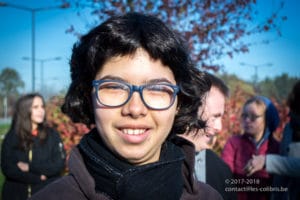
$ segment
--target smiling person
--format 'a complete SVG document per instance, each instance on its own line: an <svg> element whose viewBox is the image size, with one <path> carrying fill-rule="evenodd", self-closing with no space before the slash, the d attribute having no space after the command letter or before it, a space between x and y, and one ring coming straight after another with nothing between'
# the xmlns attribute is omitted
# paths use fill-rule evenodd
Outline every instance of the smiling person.
<svg viewBox="0 0 300 200"><path fill-rule="evenodd" d="M209 89L209 85L204 76L200 78L192 76L196 69L190 60L189 55L182 40L161 21L153 16L134 13L129 13L124 15L112 17L90 31L74 46L71 61L71 77L72 81L65 99L63 111L71 117L73 121L96 126L89 133L85 135L71 153L69 163L70 174L57 181L35 195L31 199L70 199L74 200L97 199L151 200L156 199L170 200L183 199L221 199L220 195L208 185L200 183L194 179L194 147L187 141L176 136L189 128L203 127L203 122L197 118L197 110L202 101L198 98ZM195 81L201 82L202 86L200 90L194 86Z"/></svg>
<svg viewBox="0 0 300 200"><path fill-rule="evenodd" d="M43 97L37 93L32 93L23 96L18 100L16 104L12 122L10 129L6 135L2 144L1 159L1 165L2 171L5 177L5 181L2 190L2 200L25 200L33 194L51 182L60 177L65 165L65 153L61 139L59 135L55 130L48 127L46 123L45 112L45 103Z"/></svg>
<svg viewBox="0 0 300 200"><path fill-rule="evenodd" d="M206 121L206 128L196 131L190 131L180 135L182 137L192 142L195 146L196 153L195 158L195 175L197 179L210 185L220 193L225 200L236 200L236 194L233 192L226 191L226 189L229 185L224 181L227 180L232 179L232 173L230 169L226 163L215 152L211 150L216 142L217 136L222 129L222 118L224 114L225 110L225 106L226 98L229 97L229 89L225 83L221 79L214 75L209 73L205 73L211 83L210 90L206 94L203 100L203 105L199 106L198 113L198 117ZM202 73L200 71L194 75L201 77Z"/></svg>
<svg viewBox="0 0 300 200"><path fill-rule="evenodd" d="M193 142L195 146L196 152L200 152L205 149L212 149L215 143L217 134L222 130L222 118L225 111L225 105L226 99L229 95L229 89L223 81L219 78L212 74L205 72L205 75L211 83L210 89L205 95L203 99L203 105L199 106L198 113L198 118L206 121L206 128L196 131L192 130L181 135L180 136L185 138ZM195 76L199 76L199 78L204 74L200 72L195 72ZM198 86L200 89L201 85Z"/></svg>
<svg viewBox="0 0 300 200"><path fill-rule="evenodd" d="M272 134L276 129L279 124L279 118L278 111L270 100L263 96L256 96L247 100L244 105L242 110L241 121L244 133L240 135L232 136L226 143L222 152L222 158L229 166L233 173L235 180L233 178L234 186L241 187L250 187L255 188L251 191L237 192L238 200L254 199L259 200L269 199L270 191L263 191L264 187L272 187L272 176L265 171L264 169L256 172L250 176L248 171L251 167L246 166L249 160L255 155L264 155L270 153L279 154L279 143L274 138ZM262 187L262 191L258 190Z"/></svg>

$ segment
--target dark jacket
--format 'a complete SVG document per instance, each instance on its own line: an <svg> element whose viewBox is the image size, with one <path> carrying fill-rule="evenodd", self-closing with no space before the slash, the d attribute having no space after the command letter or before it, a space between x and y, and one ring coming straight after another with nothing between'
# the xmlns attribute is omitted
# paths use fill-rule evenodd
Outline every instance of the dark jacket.
<svg viewBox="0 0 300 200"><path fill-rule="evenodd" d="M284 192L272 192L272 200L279 200L283 199L296 200L300 200L300 194L299 189L300 183L299 170L300 172L299 162L278 162L283 160L276 160L278 159L271 160L267 154L266 161L266 170L270 173L276 174L273 181L274 187L288 189ZM280 145L280 155L287 159L290 158L300 158L300 152L298 149L294 150L294 153L291 152L292 148L291 144L299 144L300 141L293 139L294 131L290 122L285 127L283 133L283 138ZM280 174L285 172L290 173L295 172L289 176L282 174ZM300 118L298 118L298 125L300 128Z"/></svg>
<svg viewBox="0 0 300 200"><path fill-rule="evenodd" d="M213 187L214 188L221 194L224 199L225 200L233 200L237 199L236 193L234 192L228 191L228 190L232 185L228 184L228 182L232 180L233 176L233 175L229 167L216 153L209 149L206 149L206 161L205 165L206 169L206 183Z"/></svg>
<svg viewBox="0 0 300 200"><path fill-rule="evenodd" d="M1 165L2 171L5 177L5 180L2 191L2 200L24 200L28 198L28 188L30 185L32 194L36 192L52 181L60 176L65 166L65 152L63 148L62 142L58 133L52 129L49 129L45 143L41 144L37 138L34 138L34 142L32 150L32 160L30 163L29 158L28 151L24 151L18 148L18 137L16 133L12 131L7 133L2 144L1 159ZM29 164L29 172L24 172L19 169L17 164L20 160ZM42 174L46 176L47 180L41 182L40 177Z"/></svg>
<svg viewBox="0 0 300 200"><path fill-rule="evenodd" d="M96 192L95 188L96 188L95 180L90 174L84 161L82 152L78 146L72 150L68 163L69 165L70 174L54 182L39 192L34 195L30 200L53 200L51 199L62 200L68 199L77 200L109 200L113 198L104 193L100 192ZM188 142L180 138L176 143L176 145L180 146L183 151L183 155L185 155L185 159L182 165L181 169L183 177L183 188L180 199L185 200L212 199L222 199L222 197L212 188L208 185L198 182L194 179L194 175L193 171L194 167L194 147ZM137 185L132 187L133 191ZM152 181L146 181L151 184ZM151 185L147 188L151 189ZM177 191L169 191L173 193ZM132 184L129 181L128 184ZM156 187L153 184L152 187ZM159 170L159 168L155 170ZM158 193L161 191L157 191Z"/></svg>

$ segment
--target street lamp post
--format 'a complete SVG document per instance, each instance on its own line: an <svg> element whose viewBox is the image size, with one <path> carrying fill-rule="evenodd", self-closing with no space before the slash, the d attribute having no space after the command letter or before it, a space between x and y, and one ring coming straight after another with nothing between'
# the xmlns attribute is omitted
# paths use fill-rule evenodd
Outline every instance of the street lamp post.
<svg viewBox="0 0 300 200"><path fill-rule="evenodd" d="M245 66L254 67L254 71L253 84L255 89L257 89L258 77L258 68L263 67L270 67L274 64L270 63L266 63L258 65L250 64L242 62L240 62L240 63L241 66Z"/></svg>
<svg viewBox="0 0 300 200"><path fill-rule="evenodd" d="M258 68L261 67L271 67L272 65L272 63L267 63L258 65L250 64L242 62L240 64L241 66L245 66L254 67L254 81L252 81L256 84L258 81Z"/></svg>
<svg viewBox="0 0 300 200"><path fill-rule="evenodd" d="M70 7L70 5L69 3L65 3L61 5L57 6L52 6L40 8L31 8L23 6L13 4L4 2L0 2L0 7L9 7L21 10L27 11L31 13L31 21L32 25L31 30L31 55L32 73L32 91L35 91L35 50L35 16L36 12L54 9L65 9Z"/></svg>
<svg viewBox="0 0 300 200"><path fill-rule="evenodd" d="M49 58L41 59L35 58L34 62L35 61L41 62L40 63L41 73L40 77L41 76L40 78L41 82L41 92L43 91L44 85L44 63L47 62L53 61L57 61L61 60L61 57L52 57L54 58ZM28 57L24 57L21 59L26 60L32 60L32 58Z"/></svg>

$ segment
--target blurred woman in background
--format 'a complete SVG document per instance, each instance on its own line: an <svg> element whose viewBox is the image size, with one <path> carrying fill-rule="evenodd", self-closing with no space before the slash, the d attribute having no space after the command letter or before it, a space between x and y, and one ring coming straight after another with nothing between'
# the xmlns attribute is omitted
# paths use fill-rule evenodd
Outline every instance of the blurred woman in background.
<svg viewBox="0 0 300 200"><path fill-rule="evenodd" d="M286 190L272 193L272 200L275 199L281 200L283 199L296 200L300 199L300 193L299 189L300 181L300 79L295 84L287 99L287 104L290 110L289 115L291 120L286 125L283 132L283 138L280 147L280 155L269 154L265 155L254 156L248 163L247 168L248 166L249 176L259 170L264 169L268 172L272 174L276 174L274 178L274 188L282 188ZM251 169L250 166L254 166Z"/></svg>
<svg viewBox="0 0 300 200"><path fill-rule="evenodd" d="M65 165L65 152L62 141L58 133L46 125L45 101L41 95L37 93L32 93L23 96L17 101L11 126L2 143L1 160L1 166L5 179L2 191L2 200L24 200L26 199L50 182L54 180L61 175Z"/></svg>
<svg viewBox="0 0 300 200"><path fill-rule="evenodd" d="M272 180L270 175L264 170L259 171L248 177L248 171L244 169L248 161L255 155L264 155L268 153L279 153L279 143L274 139L272 134L279 124L279 117L278 112L273 104L268 98L261 96L256 96L247 100L243 107L241 118L242 126L245 134L232 136L227 142L223 149L222 156L223 160L228 164L234 175L231 185L239 188L238 197L239 200L253 199L258 200L264 200L269 199L270 192L266 191L259 191L264 189L264 187L271 186ZM244 188L250 188L250 190L245 191Z"/></svg>

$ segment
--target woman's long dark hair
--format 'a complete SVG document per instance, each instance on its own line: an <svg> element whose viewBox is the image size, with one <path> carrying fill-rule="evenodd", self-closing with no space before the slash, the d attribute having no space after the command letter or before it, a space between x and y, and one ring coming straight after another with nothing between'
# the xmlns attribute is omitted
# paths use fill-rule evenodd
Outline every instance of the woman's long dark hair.
<svg viewBox="0 0 300 200"><path fill-rule="evenodd" d="M19 139L18 147L23 150L28 150L31 146L33 142L32 129L32 120L31 122L32 106L33 100L36 96L42 99L44 106L45 102L43 96L38 93L30 93L20 97L16 103L14 113L10 130L13 133L17 134L17 135ZM38 133L39 131L38 137L40 140L42 144L46 138L47 134L46 123L46 118L42 123L38 124Z"/></svg>
<svg viewBox="0 0 300 200"><path fill-rule="evenodd" d="M197 114L198 106L201 105L201 98L204 93L209 90L210 86L205 78L193 76L195 70L197 70L191 61L185 44L179 36L165 25L162 21L153 16L136 13L129 13L125 15L113 17L93 29L81 38L79 42L74 45L70 63L71 69L71 84L66 95L64 104L62 107L62 111L71 117L74 122L81 122L90 125L95 123L94 118L91 96L92 89L92 82L98 72L108 59L117 56L133 55L139 49L145 50L153 60L159 60L171 69L174 75L177 85L179 85L181 90L178 96L178 114L176 115L173 130L176 134L182 133L189 128L194 128L203 127L203 122L197 119Z"/></svg>

